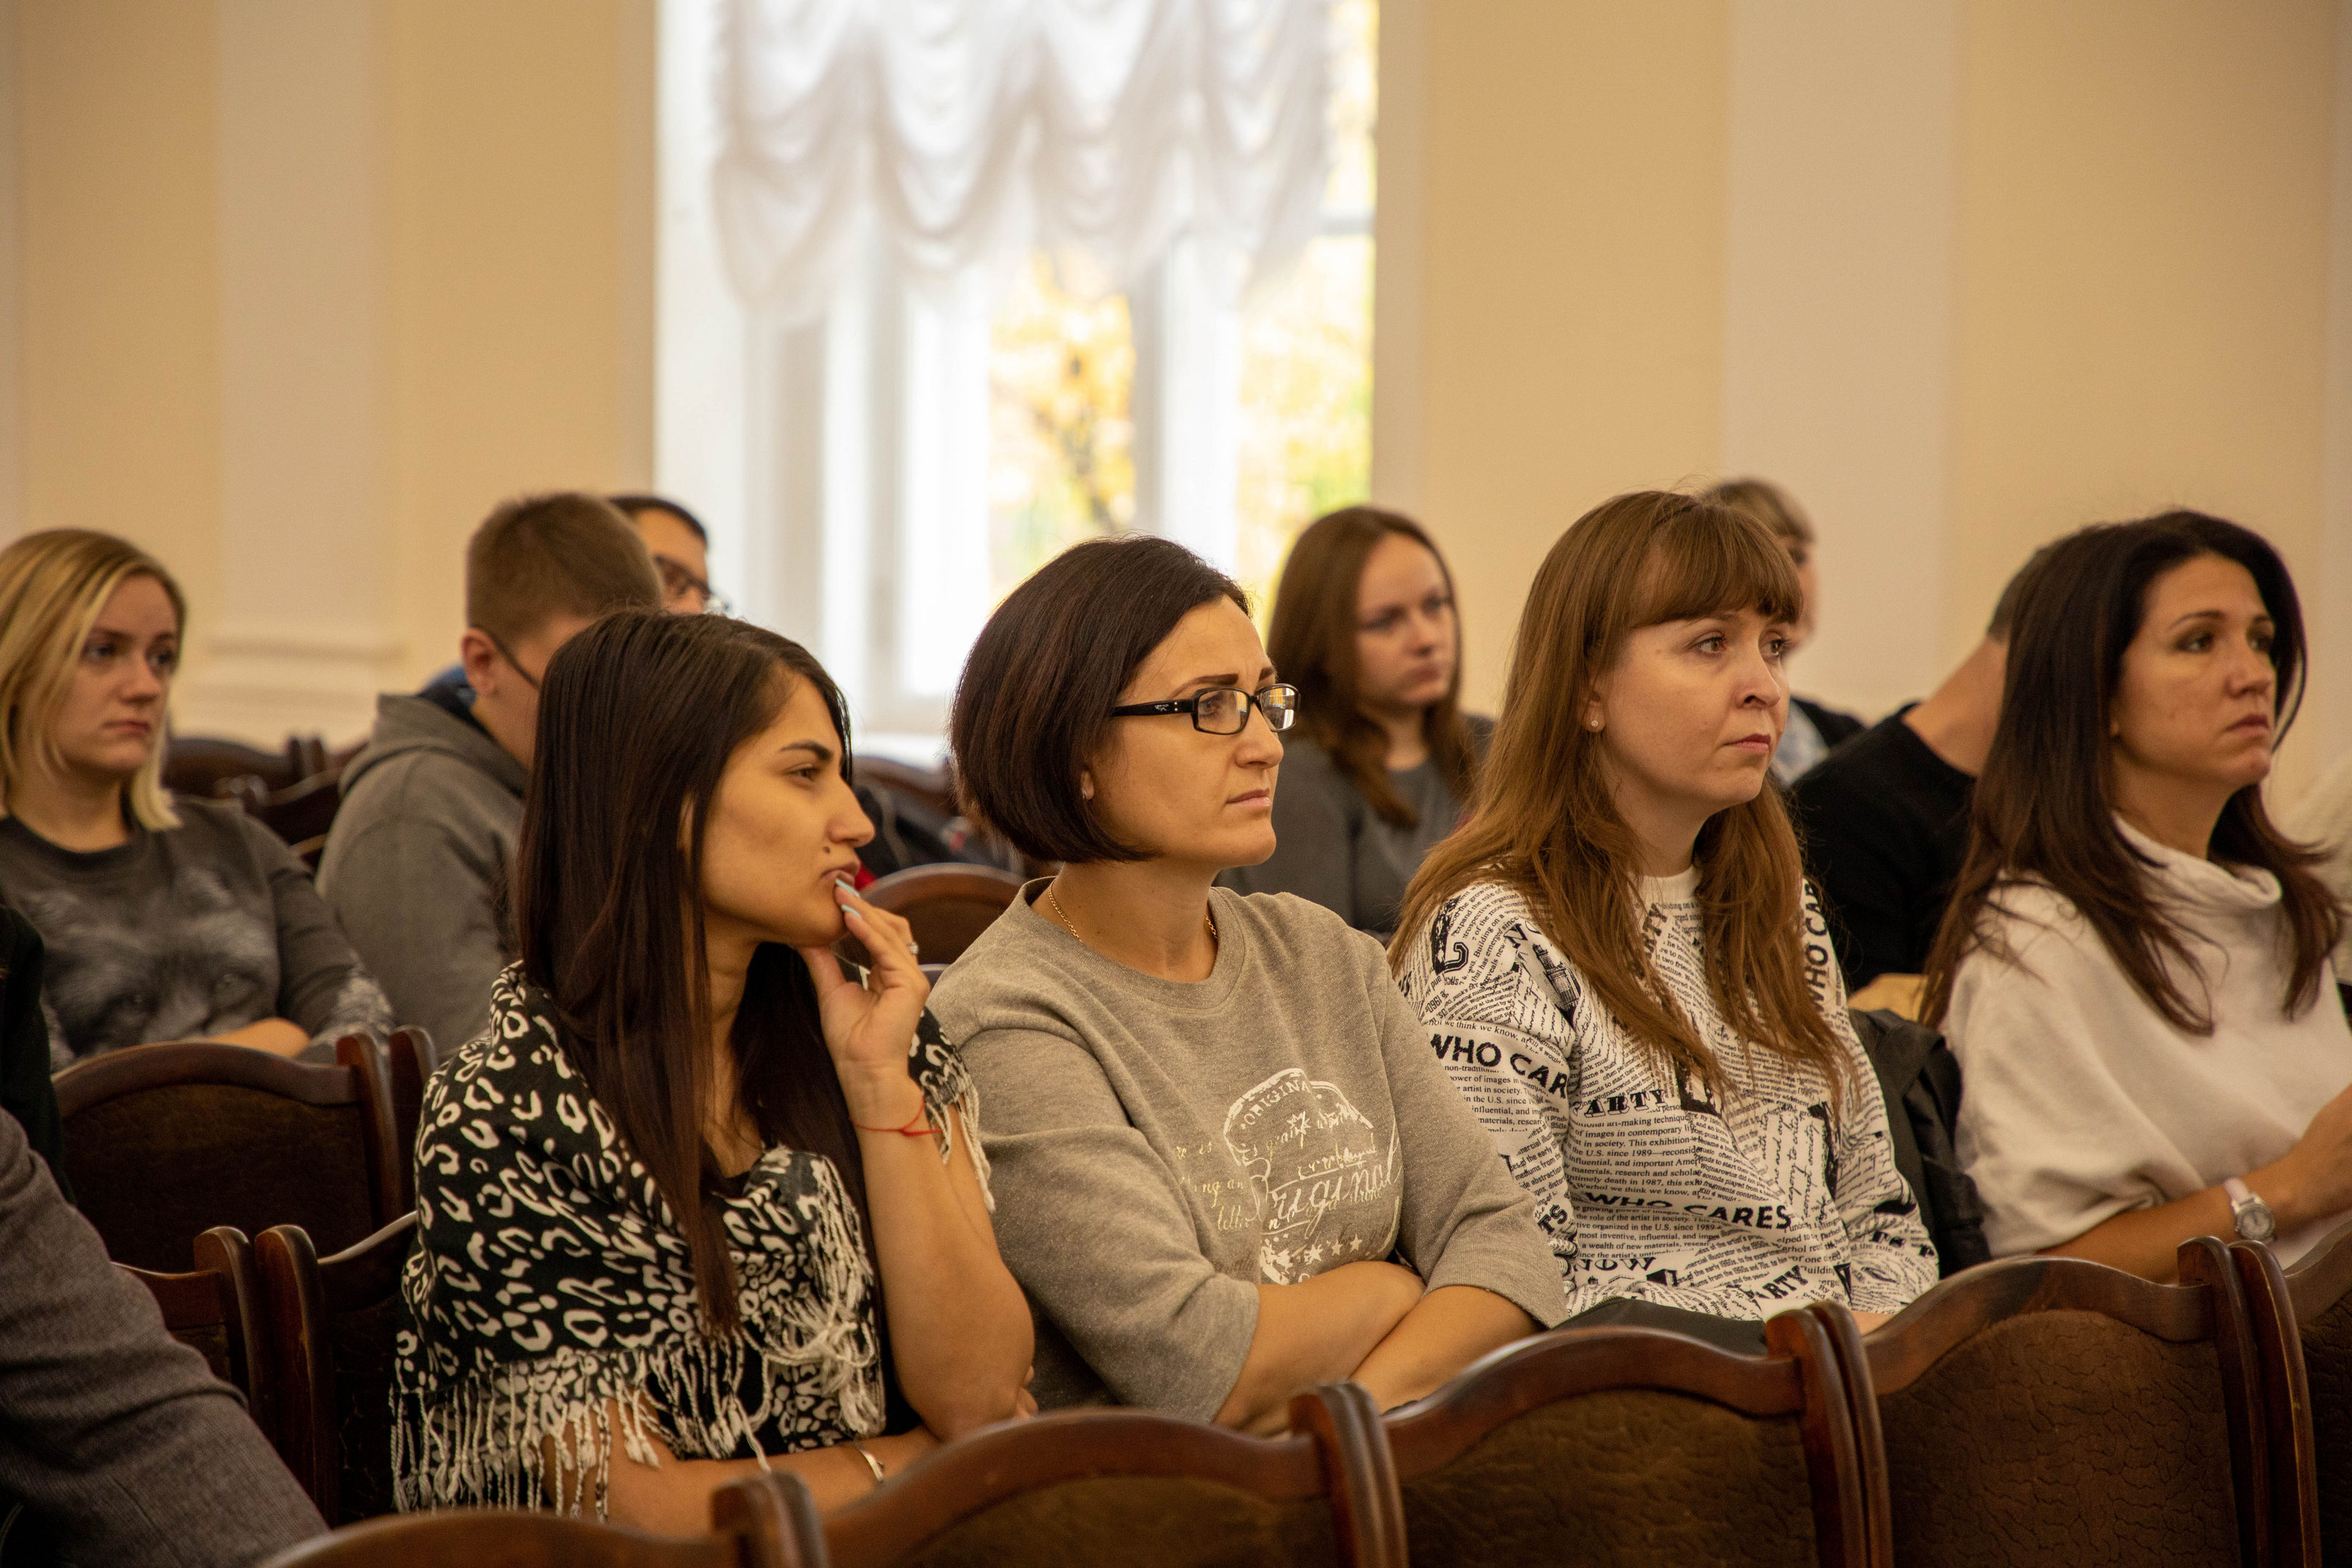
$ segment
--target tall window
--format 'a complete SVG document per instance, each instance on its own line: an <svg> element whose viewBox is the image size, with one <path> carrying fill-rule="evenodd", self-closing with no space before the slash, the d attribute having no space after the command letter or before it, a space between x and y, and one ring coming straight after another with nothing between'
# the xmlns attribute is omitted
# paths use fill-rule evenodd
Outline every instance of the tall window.
<svg viewBox="0 0 2352 1568"><path fill-rule="evenodd" d="M1369 476L1376 0L1279 0L1293 18L1308 4L1327 10L1326 132L1329 163L1318 228L1294 267L1251 294L1212 274L1220 254L1181 232L1120 291L1087 250L1039 250L1017 264L973 265L949 278L909 278L877 233L860 240L820 310L787 321L736 305L714 237L710 171L722 138L711 110L722 26L761 20L760 0L664 0L659 481L719 521L713 568L746 613L811 646L845 687L866 743L914 754L935 748L970 641L1003 595L1055 554L1077 541L1137 528L1171 535L1234 573L1263 599L1292 536L1317 513L1363 498Z"/></svg>

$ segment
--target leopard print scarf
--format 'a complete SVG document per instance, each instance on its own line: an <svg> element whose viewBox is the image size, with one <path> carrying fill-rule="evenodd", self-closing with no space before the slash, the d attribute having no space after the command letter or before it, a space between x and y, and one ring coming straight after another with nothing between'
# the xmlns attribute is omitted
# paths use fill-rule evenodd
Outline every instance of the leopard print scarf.
<svg viewBox="0 0 2352 1568"><path fill-rule="evenodd" d="M517 964L497 981L488 1028L436 1073L425 1094L416 1148L418 1231L403 1272L395 1346L394 1462L396 1504L404 1510L469 1505L604 1510L614 1426L632 1458L656 1463L646 1433L658 1434L678 1458L752 1458L835 1444L880 1430L885 1409L872 1270L856 1211L831 1159L780 1147L768 1149L721 1206L739 1287L740 1332L715 1338L702 1327L688 1246L658 1189L562 1052L547 998L523 981ZM909 1057L933 1126L951 1105L962 1114L965 1150L987 1191L974 1088L927 1012Z"/></svg>

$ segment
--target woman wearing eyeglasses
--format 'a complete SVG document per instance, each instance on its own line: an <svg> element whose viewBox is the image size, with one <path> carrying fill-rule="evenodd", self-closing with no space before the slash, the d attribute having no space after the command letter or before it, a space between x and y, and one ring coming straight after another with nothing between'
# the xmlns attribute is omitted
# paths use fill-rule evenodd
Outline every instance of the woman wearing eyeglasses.
<svg viewBox="0 0 2352 1568"><path fill-rule="evenodd" d="M1277 1431L1291 1394L1316 1383L1354 1377L1388 1406L1424 1394L1483 1352L1559 1318L1559 1274L1521 1194L1430 1051L1375 942L1325 908L1288 895L1244 896L1213 885L1223 869L1264 860L1276 847L1271 809L1295 693L1278 682L1234 584L1171 542L1139 535L1066 551L1008 596L975 645L956 698L950 733L967 810L1061 873L1031 885L937 984L931 1000L987 1105L1000 1246L1037 1316L1036 1395L1042 1406L1112 1401Z"/></svg>

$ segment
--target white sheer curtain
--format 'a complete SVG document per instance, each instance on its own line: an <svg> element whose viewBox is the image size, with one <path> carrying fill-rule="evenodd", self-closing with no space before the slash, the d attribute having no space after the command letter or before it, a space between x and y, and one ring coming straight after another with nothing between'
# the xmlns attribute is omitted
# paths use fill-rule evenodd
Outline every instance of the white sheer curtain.
<svg viewBox="0 0 2352 1568"><path fill-rule="evenodd" d="M871 221L911 282L946 284L982 266L1004 266L1036 247L1088 252L1114 289L1137 283L1179 235L1192 237L1210 262L1213 289L1230 300L1283 271L1316 233L1327 170L1328 0L727 0L719 79L722 144L711 192L728 275L747 306L784 321L810 320L826 310Z"/></svg>

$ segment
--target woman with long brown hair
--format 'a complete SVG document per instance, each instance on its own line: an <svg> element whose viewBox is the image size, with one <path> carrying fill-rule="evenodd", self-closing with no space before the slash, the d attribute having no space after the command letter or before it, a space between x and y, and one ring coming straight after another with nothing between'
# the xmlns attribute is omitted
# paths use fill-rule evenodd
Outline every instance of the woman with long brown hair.
<svg viewBox="0 0 2352 1568"><path fill-rule="evenodd" d="M1385 938L1393 929L1405 888L1425 854L1454 827L1493 721L1460 712L1460 631L1451 575L1432 538L1409 517L1370 506L1354 506L1319 517L1296 541L1280 578L1269 631L1268 654L1300 694L1298 726L1286 737L1281 784L1272 806L1276 848L1265 863L1229 869L1219 881L1239 892L1292 892L1338 911L1349 923Z"/></svg>
<svg viewBox="0 0 2352 1568"><path fill-rule="evenodd" d="M856 1497L942 1439L1024 1409L1031 1320L992 1239L971 1081L924 1007L928 990L906 922L854 894L855 848L872 833L850 790L846 708L822 668L795 644L731 618L624 612L567 641L546 674L515 873L520 958L496 984L489 1028L437 1071L426 1091L418 1145L418 1238L403 1277L394 1459L401 1507L555 1505L680 1534L704 1530L712 1489L762 1468L794 1470L826 1507ZM829 950L846 932L863 939L873 969L847 972Z"/></svg>
<svg viewBox="0 0 2352 1568"><path fill-rule="evenodd" d="M1517 635L1506 700L1471 816L1422 867L1390 959L1439 1056L1538 1207L1560 1263L1571 1313L1619 1301L1749 1322L1811 1300L1843 1302L1874 1323L1936 1280L1935 1251L1893 1157L1883 1099L1849 1021L1832 951L1778 793L1764 784L1789 701L1780 657L1801 595L1789 556L1754 520L1687 495L1650 491L1615 497L1570 526L1538 570Z"/></svg>
<svg viewBox="0 0 2352 1568"><path fill-rule="evenodd" d="M2305 634L2294 585L2275 551L2255 532L2214 517L2184 511L2084 530L2053 545L2020 595L1999 725L1973 797L1970 848L1927 968L1924 1016L1943 1026L1966 1076L1956 1143L1987 1207L1986 1235L1997 1253L2048 1251L2088 1258L2158 1279L2172 1278L2179 1242L2206 1233L2273 1240L2290 1259L2352 1207L2352 1034L2336 1002L2329 958L2342 913L2312 868L2318 857L2273 826L2262 797L2275 743L2299 706Z"/></svg>

